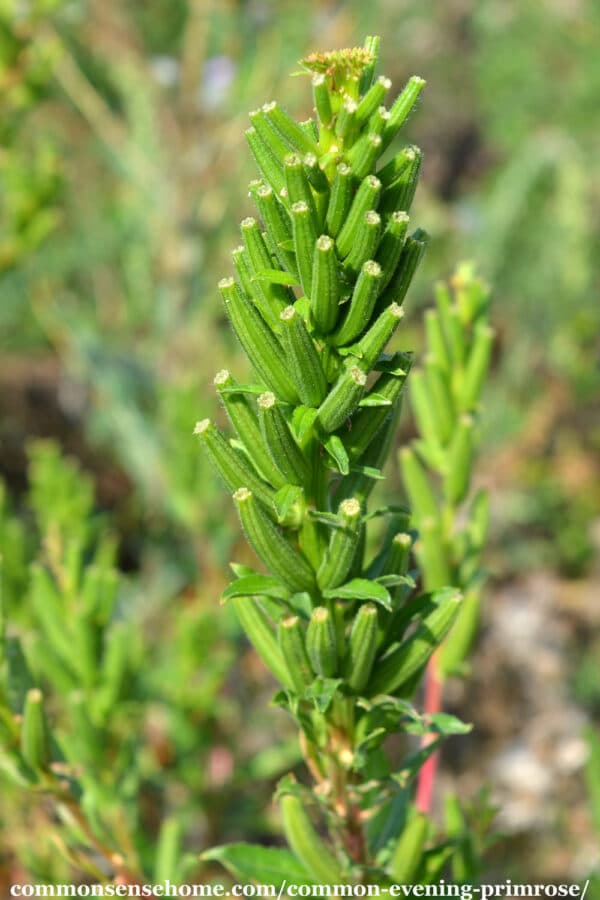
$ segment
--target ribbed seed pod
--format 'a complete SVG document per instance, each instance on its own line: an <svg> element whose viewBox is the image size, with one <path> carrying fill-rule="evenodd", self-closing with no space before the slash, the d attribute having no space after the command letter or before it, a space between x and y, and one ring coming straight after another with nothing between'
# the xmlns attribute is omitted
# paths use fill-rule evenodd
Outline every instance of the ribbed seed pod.
<svg viewBox="0 0 600 900"><path fill-rule="evenodd" d="M251 127L245 131L245 136L250 149L261 172L264 178L278 195L285 186L285 182L282 163L275 157L267 146L263 141L254 127Z"/></svg>
<svg viewBox="0 0 600 900"><path fill-rule="evenodd" d="M387 93L391 87L391 80L384 76L380 76L360 100L357 111L356 116L358 123L362 126L372 115L383 102Z"/></svg>
<svg viewBox="0 0 600 900"><path fill-rule="evenodd" d="M226 309L233 328L252 365L267 387L274 391L279 397L287 402L294 403L298 401L298 395L284 367L283 354L280 344L251 302L243 295L238 286L232 278L225 278L220 281L218 286L225 302Z"/></svg>
<svg viewBox="0 0 600 900"><path fill-rule="evenodd" d="M323 429L327 432L332 432L338 429L355 410L364 394L367 377L364 371L356 365L343 371L318 410L318 420Z"/></svg>
<svg viewBox="0 0 600 900"><path fill-rule="evenodd" d="M308 207L312 218L316 217L316 211L312 192L301 158L296 154L290 154L286 156L284 163L284 171L289 202L293 205L297 203L304 202Z"/></svg>
<svg viewBox="0 0 600 900"><path fill-rule="evenodd" d="M380 106L373 114L370 119L369 122L368 130L370 134L374 134L381 135L388 123L391 115L385 106Z"/></svg>
<svg viewBox="0 0 600 900"><path fill-rule="evenodd" d="M367 449L385 423L391 411L398 400L406 379L406 375L400 376L389 373L383 373L373 387L373 391L389 401L389 405L366 407L358 411L353 417L351 427L344 439L346 449L352 459L360 457Z"/></svg>
<svg viewBox="0 0 600 900"><path fill-rule="evenodd" d="M306 646L309 659L313 669L316 673L325 677L332 677L337 673L338 663L338 658L335 625L328 609L321 606L314 609L307 629Z"/></svg>
<svg viewBox="0 0 600 900"><path fill-rule="evenodd" d="M370 676L377 651L378 631L378 614L376 606L370 602L361 606L354 620L350 636L349 647L349 655L346 665L346 677L352 690L359 693L366 687Z"/></svg>
<svg viewBox="0 0 600 900"><path fill-rule="evenodd" d="M299 276L294 251L285 248L292 239L292 229L289 217L282 208L281 204L276 198L272 188L268 185L261 185L253 194L258 209L275 249L276 254L282 267L286 269L294 275Z"/></svg>
<svg viewBox="0 0 600 900"><path fill-rule="evenodd" d="M478 403L482 385L489 366L494 337L494 330L485 323L478 323L474 328L473 344L468 358L460 395L461 407L466 411L472 410Z"/></svg>
<svg viewBox="0 0 600 900"><path fill-rule="evenodd" d="M312 153L306 153L302 160L304 166L304 170L310 183L317 193L329 193L329 183L325 174L319 165L318 157Z"/></svg>
<svg viewBox="0 0 600 900"><path fill-rule="evenodd" d="M236 383L228 370L222 370L215 375L214 383L232 425L245 448L260 476L277 488L281 488L287 483L285 478L273 462L264 445L255 409L244 393L224 391L225 388L235 387ZM232 490L244 485L252 487L245 479L229 489Z"/></svg>
<svg viewBox="0 0 600 900"><path fill-rule="evenodd" d="M290 146L273 124L267 118L264 111L259 109L250 112L249 117L252 125L256 130L260 137L271 153L278 161L282 163L286 155L290 153Z"/></svg>
<svg viewBox="0 0 600 900"><path fill-rule="evenodd" d="M457 505L463 501L468 491L473 451L473 441L474 421L472 416L465 414L460 417L448 452L448 468L444 478L443 486L446 498L450 503Z"/></svg>
<svg viewBox="0 0 600 900"><path fill-rule="evenodd" d="M371 369L388 343L404 315L403 308L396 303L392 303L377 318L358 343L358 349L363 366L367 369Z"/></svg>
<svg viewBox="0 0 600 900"><path fill-rule="evenodd" d="M378 661L368 685L369 695L384 694L393 694L422 669L451 628L458 614L463 594L452 589L442 590L435 609L426 617L412 634L396 648Z"/></svg>
<svg viewBox="0 0 600 900"><path fill-rule="evenodd" d="M373 260L368 260L363 266L355 287L350 303L350 308L340 327L330 339L335 346L344 346L349 344L359 336L369 324L376 302L382 275L380 265Z"/></svg>
<svg viewBox="0 0 600 900"><path fill-rule="evenodd" d="M298 122L299 126L308 138L318 144L319 138L319 131L316 122L311 118Z"/></svg>
<svg viewBox="0 0 600 900"><path fill-rule="evenodd" d="M301 486L307 482L310 473L307 461L291 433L290 429L273 393L266 392L259 396L257 401L260 425L264 442L274 463L285 477L289 483Z"/></svg>
<svg viewBox="0 0 600 900"><path fill-rule="evenodd" d="M361 520L361 503L355 498L350 498L341 502L337 514L340 527L332 529L329 545L322 563L317 573L317 580L319 587L323 590L337 587L343 583L351 568L360 536Z"/></svg>
<svg viewBox="0 0 600 900"><path fill-rule="evenodd" d="M352 248L350 252L344 261L344 268L346 272L355 276L366 262L373 259L378 246L381 233L381 217L376 211L370 210L365 215L357 230ZM381 281L378 288L380 289Z"/></svg>
<svg viewBox="0 0 600 900"><path fill-rule="evenodd" d="M232 258L242 289L246 295L256 300L258 283L253 281L253 275L247 250L242 244L232 250ZM269 315L269 308L261 309L262 315Z"/></svg>
<svg viewBox="0 0 600 900"><path fill-rule="evenodd" d="M325 75L321 74L317 74L312 77L312 82L314 105L319 119L326 129L330 127L333 117L329 92Z"/></svg>
<svg viewBox="0 0 600 900"><path fill-rule="evenodd" d="M382 138L380 134L376 133L369 133L356 142L348 154L348 159L355 175L358 179L362 179L372 171L382 151Z"/></svg>
<svg viewBox="0 0 600 900"><path fill-rule="evenodd" d="M384 148L388 146L406 120L415 105L419 95L426 83L424 79L418 76L412 76L405 87L392 106L390 110L391 116L390 121L384 135Z"/></svg>
<svg viewBox="0 0 600 900"><path fill-rule="evenodd" d="M424 369L425 381L437 424L441 442L445 445L450 441L455 427L455 415L454 402L447 377L443 370L438 366L432 357L427 357Z"/></svg>
<svg viewBox="0 0 600 900"><path fill-rule="evenodd" d="M352 248L356 232L366 212L372 209L376 209L377 203L381 190L381 183L377 177L370 175L362 181L355 196L342 228L337 237L336 243L339 253L342 258L346 257Z"/></svg>
<svg viewBox="0 0 600 900"><path fill-rule="evenodd" d="M413 451L409 448L403 448L400 452L400 462L403 478L403 482L406 488L413 513L419 521L427 517L437 517L439 508L436 497L432 489L424 469Z"/></svg>
<svg viewBox="0 0 600 900"><path fill-rule="evenodd" d="M347 145L351 144L358 130L358 124L356 119L357 107L357 103L351 98L346 99L337 115L335 125L335 133L337 137Z"/></svg>
<svg viewBox="0 0 600 900"><path fill-rule="evenodd" d="M275 526L263 511L251 492L243 486L235 492L233 496L237 506L241 522L248 539L259 557L277 578L295 592L311 591L315 584L315 575L307 560L290 545L279 528Z"/></svg>
<svg viewBox="0 0 600 900"><path fill-rule="evenodd" d="M238 597L231 600L234 606L236 614L246 634L260 657L269 669L285 688L295 688L272 628L267 617L257 601L249 597Z"/></svg>
<svg viewBox="0 0 600 900"><path fill-rule="evenodd" d="M412 538L410 534L406 532L400 532L393 536L388 555L383 566L382 574L390 574L405 575L408 569L410 554L410 550L412 546Z"/></svg>
<svg viewBox="0 0 600 900"><path fill-rule="evenodd" d="M410 814L392 855L389 866L390 874L396 884L411 884L414 880L422 860L423 849L426 841L429 827L427 816L423 813L413 809Z"/></svg>
<svg viewBox="0 0 600 900"><path fill-rule="evenodd" d="M278 642L281 653L288 671L289 677L296 692L302 693L313 680L314 676L306 649L303 629L298 616L293 615L281 620L278 627Z"/></svg>
<svg viewBox="0 0 600 900"><path fill-rule="evenodd" d="M343 879L341 867L331 852L321 839L304 809L301 799L296 794L287 794L282 797L280 802L283 828L286 839L293 852L303 865L307 871L319 884L334 885L343 883Z"/></svg>
<svg viewBox="0 0 600 900"><path fill-rule="evenodd" d="M313 319L319 333L326 334L332 331L337 322L339 311L339 301L341 289L338 261L333 239L327 235L321 235L315 243L313 263L313 278L311 296L311 307Z"/></svg>
<svg viewBox="0 0 600 900"><path fill-rule="evenodd" d="M406 169L414 159L417 152L420 152L418 148L411 145L404 148L400 151L378 172L377 176L381 181L384 190L390 185L395 182L398 178Z"/></svg>
<svg viewBox="0 0 600 900"><path fill-rule="evenodd" d="M395 210L409 211L413 201L417 186L422 162L422 153L417 147L413 148L414 156L402 173L390 184L383 190L379 205L382 214L387 214Z"/></svg>
<svg viewBox="0 0 600 900"><path fill-rule="evenodd" d="M264 105L262 108L268 120L273 123L278 130L295 149L304 153L313 153L318 154L319 150L316 140L312 139L276 102L272 102Z"/></svg>
<svg viewBox="0 0 600 900"><path fill-rule="evenodd" d="M408 216L402 209L392 213L388 220L375 257L382 270L382 278L380 291L384 291L397 268L403 247L409 220Z"/></svg>
<svg viewBox="0 0 600 900"><path fill-rule="evenodd" d="M217 470L228 490L232 492L243 486L249 486L261 503L271 510L274 506L274 493L270 486L264 483L241 454L233 449L225 437L210 419L204 419L196 424L194 432L199 438L208 455L211 462Z"/></svg>
<svg viewBox="0 0 600 900"><path fill-rule="evenodd" d="M48 727L43 706L43 694L38 688L32 688L26 694L21 733L21 751L26 762L33 769L37 771L47 769L51 761L50 742Z"/></svg>
<svg viewBox="0 0 600 900"><path fill-rule="evenodd" d="M402 304L413 277L425 251L427 236L420 228L407 238L402 250L396 271L388 286L381 296L376 310L379 312L392 302Z"/></svg>
<svg viewBox="0 0 600 900"><path fill-rule="evenodd" d="M340 163L337 167L332 186L326 218L326 226L330 236L337 237L346 220L352 204L353 194L352 188L353 176L351 167L344 163Z"/></svg>
<svg viewBox="0 0 600 900"><path fill-rule="evenodd" d="M301 316L293 306L288 306L280 315L282 328L281 339L295 384L302 402L309 407L317 407L325 397L327 390L327 383L318 352Z"/></svg>
<svg viewBox="0 0 600 900"><path fill-rule="evenodd" d="M440 444L441 438L435 409L427 387L425 376L422 371L415 371L411 377L410 395L412 408L421 434L427 443L433 446Z"/></svg>
<svg viewBox="0 0 600 900"><path fill-rule="evenodd" d="M439 515L435 517L426 517L419 521L419 537L415 545L415 554L417 558L422 572L425 589L431 591L435 590L455 582L453 576L450 555L450 550L445 541Z"/></svg>
<svg viewBox="0 0 600 900"><path fill-rule="evenodd" d="M312 264L317 234L315 216L311 214L309 207L304 201L296 202L291 206L295 250L298 270L302 288L306 296L310 298L312 283Z"/></svg>
<svg viewBox="0 0 600 900"><path fill-rule="evenodd" d="M270 253L263 238L257 221L252 217L248 217L241 221L241 233L247 252L253 279L262 270L273 268L273 264ZM264 316L265 308L268 314L267 319L269 323L275 322L275 327L278 327L278 315L289 302L290 296L284 286L257 279L253 283L255 287L253 292L254 296L264 298L264 304L260 306Z"/></svg>

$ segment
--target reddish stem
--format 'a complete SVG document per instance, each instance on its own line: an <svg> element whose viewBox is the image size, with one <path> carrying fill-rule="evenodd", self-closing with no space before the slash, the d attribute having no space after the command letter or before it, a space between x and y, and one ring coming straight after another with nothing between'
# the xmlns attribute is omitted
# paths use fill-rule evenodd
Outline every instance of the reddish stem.
<svg viewBox="0 0 600 900"><path fill-rule="evenodd" d="M438 751L429 757L420 770L417 783L416 798L416 807L418 811L426 814L431 811L433 799L433 792L438 762ZM424 704L424 711L426 715L433 714L442 710L442 683L439 676L436 654L433 654L428 664L426 674ZM430 733L422 737L421 746L425 747L435 740L436 736Z"/></svg>

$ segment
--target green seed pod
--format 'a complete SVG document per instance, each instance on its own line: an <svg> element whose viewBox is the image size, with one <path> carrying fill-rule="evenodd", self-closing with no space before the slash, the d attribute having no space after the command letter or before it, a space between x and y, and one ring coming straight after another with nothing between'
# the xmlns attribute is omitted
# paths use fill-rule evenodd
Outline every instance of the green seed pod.
<svg viewBox="0 0 600 900"><path fill-rule="evenodd" d="M318 420L323 429L327 432L335 432L356 409L364 393L367 379L365 372L358 365L343 371L318 410Z"/></svg>
<svg viewBox="0 0 600 900"><path fill-rule="evenodd" d="M292 239L292 229L289 217L282 208L281 204L276 198L272 188L268 185L261 185L253 194L256 204L267 231L275 248L276 255L282 267L294 275L299 276L294 252L286 248Z"/></svg>
<svg viewBox="0 0 600 900"><path fill-rule="evenodd" d="M246 295L247 295L255 301L259 286L257 282L253 282L253 274L247 250L242 244L232 250L232 258L242 289ZM265 306L265 309L260 308L263 315L269 315L269 310Z"/></svg>
<svg viewBox="0 0 600 900"><path fill-rule="evenodd" d="M356 232L366 213L370 210L376 208L381 189L381 183L377 177L370 175L362 181L355 196L336 241L338 252L341 258L345 258L352 248Z"/></svg>
<svg viewBox="0 0 600 900"><path fill-rule="evenodd" d="M272 392L266 392L259 396L257 401L261 431L265 444L274 463L285 477L289 483L301 486L305 484L309 477L309 470L307 461L291 433L288 425L275 396Z"/></svg>
<svg viewBox="0 0 600 900"><path fill-rule="evenodd" d="M465 593L461 611L451 632L444 641L437 655L439 674L443 678L456 674L460 674L471 649L479 628L480 612L480 597L477 589Z"/></svg>
<svg viewBox="0 0 600 900"><path fill-rule="evenodd" d="M278 317L283 308L289 303L290 296L285 286L254 278L263 270L273 268L273 262L269 251L262 236L258 223L253 217L248 217L241 221L241 232L243 241L246 248L254 287L251 296L255 297L261 312L271 328L277 329L279 325Z"/></svg>
<svg viewBox="0 0 600 900"><path fill-rule="evenodd" d="M448 468L444 478L443 486L446 499L454 505L460 504L465 498L468 490L471 470L473 451L473 443L474 421L472 416L465 414L460 417L448 454Z"/></svg>
<svg viewBox="0 0 600 900"><path fill-rule="evenodd" d="M344 102L336 117L335 130L335 135L349 147L352 143L358 129L356 118L357 108L357 103L351 98L347 98Z"/></svg>
<svg viewBox="0 0 600 900"><path fill-rule="evenodd" d="M304 202L308 207L312 218L316 217L316 211L312 191L301 160L297 154L288 154L285 159L284 164L284 170L289 201L292 205L297 203Z"/></svg>
<svg viewBox="0 0 600 900"><path fill-rule="evenodd" d="M283 164L277 160L268 147L267 147L254 127L251 127L245 131L247 142L257 164L264 178L277 194L285 187L285 181L283 171Z"/></svg>
<svg viewBox="0 0 600 900"><path fill-rule="evenodd" d="M414 107L419 95L426 83L424 79L418 76L412 76L402 92L395 101L390 110L391 117L384 134L384 148L390 144Z"/></svg>
<svg viewBox="0 0 600 900"><path fill-rule="evenodd" d="M418 672L422 669L451 628L459 612L462 595L453 589L446 589L438 592L436 608L428 615L407 639L377 662L368 686L370 695L395 693Z"/></svg>
<svg viewBox="0 0 600 900"><path fill-rule="evenodd" d="M319 120L325 129L329 129L333 118L333 114L327 82L326 76L322 74L317 74L313 76L312 81L314 104Z"/></svg>
<svg viewBox="0 0 600 900"><path fill-rule="evenodd" d="M313 878L320 884L335 885L343 883L342 870L336 859L321 839L304 809L301 799L296 794L286 794L280 800L283 828L286 839L293 852Z"/></svg>
<svg viewBox="0 0 600 900"><path fill-rule="evenodd" d="M411 403L420 432L426 442L433 446L439 446L441 438L438 426L438 421L432 398L430 394L424 373L420 371L414 371L411 377L410 390Z"/></svg>
<svg viewBox="0 0 600 900"><path fill-rule="evenodd" d="M405 211L394 211L388 220L375 257L382 269L382 279L380 291L384 291L397 268L404 244L409 218Z"/></svg>
<svg viewBox="0 0 600 900"><path fill-rule="evenodd" d="M326 607L319 606L314 609L308 626L306 644L308 655L314 672L325 677L332 677L337 673L338 661L335 626L333 619Z"/></svg>
<svg viewBox="0 0 600 900"><path fill-rule="evenodd" d="M383 190L379 206L382 214L387 214L395 210L409 211L415 194L422 163L422 153L416 146L413 150L414 155L409 164L397 178Z"/></svg>
<svg viewBox="0 0 600 900"><path fill-rule="evenodd" d="M313 266L313 280L311 296L311 308L313 317L317 330L322 334L328 334L336 326L339 310L339 301L341 288L338 262L333 239L326 235L321 235L315 243Z"/></svg>
<svg viewBox="0 0 600 900"><path fill-rule="evenodd" d="M295 149L303 153L319 153L319 149L316 141L307 134L298 123L293 120L276 102L265 104L262 108L268 120L272 123L291 145Z"/></svg>
<svg viewBox="0 0 600 900"><path fill-rule="evenodd" d="M382 138L380 134L374 133L369 133L361 138L354 146L348 155L348 159L352 168L356 178L361 179L365 178L374 168L378 159L382 152Z"/></svg>
<svg viewBox="0 0 600 900"><path fill-rule="evenodd" d="M337 237L347 219L352 203L353 193L352 188L353 176L352 169L346 163L340 163L337 167L332 186L326 219L326 226L330 236ZM370 207L366 206L365 211Z"/></svg>
<svg viewBox="0 0 600 900"><path fill-rule="evenodd" d="M283 163L284 159L290 152L290 146L283 138L280 133L267 118L264 111L259 109L249 113L251 124L256 130L262 140L269 150L272 155L279 163Z"/></svg>
<svg viewBox="0 0 600 900"><path fill-rule="evenodd" d="M477 406L483 382L488 370L494 338L494 330L483 322L477 324L474 329L473 344L468 358L460 395L460 402L462 410L469 411Z"/></svg>
<svg viewBox="0 0 600 900"><path fill-rule="evenodd" d="M412 545L412 538L410 534L406 532L400 532L393 536L389 552L383 567L382 574L392 574L403 575L407 573L409 564L410 552Z"/></svg>
<svg viewBox="0 0 600 900"><path fill-rule="evenodd" d="M368 131L369 134L374 134L381 135L387 125L391 115L385 106L380 106L373 114L369 120Z"/></svg>
<svg viewBox="0 0 600 900"><path fill-rule="evenodd" d="M301 316L293 306L288 306L280 315L282 326L282 344L286 353L286 358L300 398L304 404L310 407L317 407L325 397L327 390L327 383L318 352Z"/></svg>
<svg viewBox="0 0 600 900"><path fill-rule="evenodd" d="M43 706L43 694L38 688L32 688L26 694L21 734L21 751L26 762L34 770L46 770L51 762L50 738Z"/></svg>
<svg viewBox="0 0 600 900"><path fill-rule="evenodd" d="M272 572L277 577L294 592L311 591L315 584L315 574L306 559L290 545L279 528L269 519L255 499L251 491L243 486L233 494L237 507L242 525L250 543L259 557Z"/></svg>
<svg viewBox="0 0 600 900"><path fill-rule="evenodd" d="M352 565L360 536L361 520L361 504L355 497L341 501L338 511L338 520L341 527L332 528L328 549L317 573L317 580L319 587L323 590L337 587L343 583Z"/></svg>
<svg viewBox="0 0 600 900"><path fill-rule="evenodd" d="M233 387L237 384L228 370L222 370L215 375L214 384L227 413L228 417L240 440L245 447L252 462L261 477L272 484L276 488L280 488L287 484L286 479L275 465L265 447L257 416L254 408L246 395L240 392L231 392L224 389ZM249 482L239 482L238 487Z"/></svg>
<svg viewBox="0 0 600 900"><path fill-rule="evenodd" d="M298 270L302 288L306 296L310 298L312 283L312 266L314 251L317 235L315 216L311 214L309 206L305 202L301 201L293 204L291 208L293 224L294 240Z"/></svg>
<svg viewBox="0 0 600 900"><path fill-rule="evenodd" d="M371 370L391 338L404 315L403 308L396 303L392 303L389 307L382 312L357 344L362 364L367 370Z"/></svg>
<svg viewBox="0 0 600 900"><path fill-rule="evenodd" d="M423 580L426 590L433 591L450 584L454 581L450 559L438 513L438 517L426 517L419 522L419 538L415 545L415 553L423 575Z"/></svg>
<svg viewBox="0 0 600 900"><path fill-rule="evenodd" d="M427 236L420 228L411 235L406 240L401 253L397 268L387 288L381 295L377 310L379 312L392 302L402 304L413 277L425 251Z"/></svg>
<svg viewBox="0 0 600 900"><path fill-rule="evenodd" d="M238 286L232 278L225 278L220 281L218 285L224 299L227 312L234 330L251 363L264 383L282 399L293 404L298 401L298 395L286 371L280 344L251 302L243 295Z"/></svg>
<svg viewBox="0 0 600 900"><path fill-rule="evenodd" d="M352 460L355 460L365 452L387 420L390 413L396 405L406 379L406 374L401 376L390 373L383 373L373 387L373 392L389 401L389 405L385 405L362 408L353 416L350 429L344 439L344 445Z"/></svg>
<svg viewBox="0 0 600 900"><path fill-rule="evenodd" d="M259 501L272 511L274 507L274 493L271 487L264 483L241 454L234 450L224 436L209 418L197 422L194 432L199 438L208 455L209 459L218 472L228 490L232 492L243 486L249 485Z"/></svg>
<svg viewBox="0 0 600 900"><path fill-rule="evenodd" d="M278 642L280 650L289 674L289 678L296 692L301 694L314 679L314 674L309 661L305 644L303 629L298 616L293 615L282 619L278 628Z"/></svg>
<svg viewBox="0 0 600 900"><path fill-rule="evenodd" d="M318 128L316 122L311 118L298 122L299 126L308 138L318 144L319 137L319 133Z"/></svg>
<svg viewBox="0 0 600 900"><path fill-rule="evenodd" d="M381 75L364 95L359 103L356 115L358 123L362 126L372 115L384 101L387 92L391 87L391 80Z"/></svg>
<svg viewBox="0 0 600 900"><path fill-rule="evenodd" d="M344 262L344 270L355 277L366 262L373 259L378 246L381 233L381 217L376 211L372 210L366 213L357 231L353 247Z"/></svg>
<svg viewBox="0 0 600 900"><path fill-rule="evenodd" d="M414 880L422 859L423 850L427 837L429 826L427 817L424 813L411 809L408 819L392 855L389 866L389 872L395 883L400 884L411 884Z"/></svg>
<svg viewBox="0 0 600 900"><path fill-rule="evenodd" d="M364 45L365 50L370 54L370 61L365 63L359 79L359 95L364 95L372 85L374 79L376 66L379 58L380 40L380 36L367 36Z"/></svg>
<svg viewBox="0 0 600 900"><path fill-rule="evenodd" d="M427 517L436 517L439 513L439 506L424 469L413 451L409 448L403 448L400 452L400 462L405 490L408 495L413 514L416 516L417 520L421 520Z"/></svg>
<svg viewBox="0 0 600 900"><path fill-rule="evenodd" d="M318 157L312 153L306 153L303 158L304 170L308 179L314 190L320 193L329 193L329 183L325 174L319 165Z"/></svg>
<svg viewBox="0 0 600 900"><path fill-rule="evenodd" d="M440 317L437 311L433 310L427 310L425 314L425 323L426 343L429 354L438 367L450 373L452 365L450 353L441 323Z"/></svg>
<svg viewBox="0 0 600 900"><path fill-rule="evenodd" d="M331 340L334 346L341 346L348 345L360 335L369 324L376 302L382 275L381 268L374 260L369 260L364 263L353 293L350 304L350 308L340 327L333 336Z"/></svg>
<svg viewBox="0 0 600 900"><path fill-rule="evenodd" d="M455 412L453 399L450 386L450 380L443 370L439 368L432 357L427 357L424 372L427 391L432 402L434 416L437 423L437 428L441 443L445 446L451 439L455 426Z"/></svg>
<svg viewBox="0 0 600 900"><path fill-rule="evenodd" d="M400 151L379 171L377 176L383 185L384 189L396 181L413 161L416 153L420 152L419 148L412 145L405 147Z"/></svg>
<svg viewBox="0 0 600 900"><path fill-rule="evenodd" d="M294 685L279 647L271 626L258 601L248 597L240 597L232 599L236 614L244 631L260 657L268 668L284 687L293 689Z"/></svg>
<svg viewBox="0 0 600 900"><path fill-rule="evenodd" d="M378 627L378 614L376 606L370 602L360 607L353 624L350 636L350 650L346 666L346 678L350 687L354 692L359 693L366 687L370 676L377 651Z"/></svg>

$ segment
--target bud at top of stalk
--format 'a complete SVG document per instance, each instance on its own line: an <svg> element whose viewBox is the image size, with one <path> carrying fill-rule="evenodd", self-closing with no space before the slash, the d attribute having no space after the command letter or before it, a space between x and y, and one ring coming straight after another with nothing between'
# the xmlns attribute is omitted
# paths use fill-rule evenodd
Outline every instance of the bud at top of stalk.
<svg viewBox="0 0 600 900"><path fill-rule="evenodd" d="M210 427L212 423L209 417L199 421L195 425L193 432L194 435L201 435Z"/></svg>
<svg viewBox="0 0 600 900"><path fill-rule="evenodd" d="M329 621L329 612L327 608L322 606L314 608L311 614L311 619L315 622L320 623Z"/></svg>
<svg viewBox="0 0 600 900"><path fill-rule="evenodd" d="M367 383L367 375L359 367L355 366L350 369L350 376L356 385L363 386Z"/></svg>
<svg viewBox="0 0 600 900"><path fill-rule="evenodd" d="M252 493L249 489L245 487L241 487L233 493L233 498L235 502L240 503L244 502L248 500L252 497Z"/></svg>
<svg viewBox="0 0 600 900"><path fill-rule="evenodd" d="M308 212L308 204L304 201L297 201L291 207L293 212L298 213L303 213Z"/></svg>
<svg viewBox="0 0 600 900"><path fill-rule="evenodd" d="M381 218L379 214L374 210L370 210L365 213L365 221L370 225L376 225L381 222Z"/></svg>
<svg viewBox="0 0 600 900"><path fill-rule="evenodd" d="M280 319L284 321L289 321L293 319L297 314L297 312L294 306L290 305L283 310L280 314Z"/></svg>
<svg viewBox="0 0 600 900"><path fill-rule="evenodd" d="M393 538L393 542L404 548L411 547L412 539L411 535L405 532L398 532Z"/></svg>
<svg viewBox="0 0 600 900"><path fill-rule="evenodd" d="M355 498L349 498L341 502L339 510L344 516L353 518L361 513L361 503Z"/></svg>
<svg viewBox="0 0 600 900"><path fill-rule="evenodd" d="M218 288L221 290L232 287L235 283L234 277L225 277L220 279L218 283Z"/></svg>
<svg viewBox="0 0 600 900"><path fill-rule="evenodd" d="M334 245L334 241L330 236L326 235L321 235L318 239L316 243L317 249L321 251L329 251Z"/></svg>
<svg viewBox="0 0 600 900"><path fill-rule="evenodd" d="M230 371L227 369L223 369L218 371L214 377L213 384L217 387L223 386L228 384L232 377Z"/></svg>
<svg viewBox="0 0 600 900"><path fill-rule="evenodd" d="M273 194L273 190L271 186L261 183L259 187L257 188L257 192L258 196L263 197L268 197Z"/></svg>
<svg viewBox="0 0 600 900"><path fill-rule="evenodd" d="M241 222L241 228L245 229L246 228L250 228L254 227L257 223L255 217L249 216L244 218Z"/></svg>
<svg viewBox="0 0 600 900"><path fill-rule="evenodd" d="M261 408L265 409L269 409L276 405L276 398L273 392L265 392L258 397L257 403Z"/></svg>

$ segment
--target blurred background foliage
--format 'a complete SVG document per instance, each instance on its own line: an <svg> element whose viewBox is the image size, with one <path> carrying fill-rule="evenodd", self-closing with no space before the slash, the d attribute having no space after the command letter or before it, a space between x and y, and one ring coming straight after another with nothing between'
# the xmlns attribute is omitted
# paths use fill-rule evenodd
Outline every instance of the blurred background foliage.
<svg viewBox="0 0 600 900"><path fill-rule="evenodd" d="M494 626L519 629L519 611L543 610L554 668L547 682L581 718L563 718L564 735L573 726L569 763L504 824L508 836L489 866L543 877L580 878L599 863L581 775L586 755L583 724L600 720L599 614L592 601L598 581L600 466L599 272L596 261L600 222L600 56L600 6L592 0L351 0L344 2L268 0L0 0L0 429L3 500L0 528L8 618L38 679L56 692L52 713L67 731L70 714L50 673L33 664L43 628L36 618L34 565L48 564L49 542L63 527L83 540L82 561L91 566L99 552L118 580L115 617L131 630L131 682L109 721L103 768L111 769L115 793L128 799L125 830L146 870L163 819L180 809L186 851L238 838L273 840L268 798L274 779L298 759L292 739L270 750L282 727L278 714L263 708L271 686L218 599L238 534L226 498L200 456L190 432L196 419L215 408L212 374L225 364L239 372L243 363L226 325L214 284L231 269L229 251L238 243L237 222L250 209L245 187L254 174L243 136L248 110L277 96L297 118L311 114L305 78L288 76L308 50L357 44L369 33L382 34L382 69L398 87L413 72L426 77L429 87L406 135L425 151L424 181L416 200L420 220L432 235L431 247L411 294L405 347L420 347L417 311L430 302L433 281L449 275L459 259L472 259L493 287L497 345L485 416L486 439L479 480L491 490L493 539L489 560L493 583L479 657L496 660L455 695L459 708L477 724L464 758L447 759L449 778L474 791L515 751L516 731L530 756L513 759L551 773L553 764L526 732L535 704L506 732L506 715L521 716L505 692L527 697ZM5 879L21 872L53 880L70 864L51 853L52 809L33 806L12 789L0 813ZM527 601L501 608L502 598L522 591ZM499 713L478 713L478 696ZM509 778L508 795L525 790Z"/></svg>

